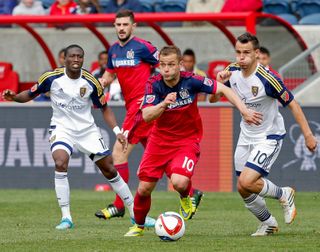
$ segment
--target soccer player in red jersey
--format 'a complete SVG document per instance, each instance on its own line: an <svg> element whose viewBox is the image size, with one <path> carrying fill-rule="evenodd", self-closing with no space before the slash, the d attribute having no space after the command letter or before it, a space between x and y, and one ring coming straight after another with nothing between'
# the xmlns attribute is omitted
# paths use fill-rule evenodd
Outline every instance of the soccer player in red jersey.
<svg viewBox="0 0 320 252"><path fill-rule="evenodd" d="M260 113L247 109L244 103L229 89L222 84L210 79L187 72L180 71L181 61L181 51L175 46L166 46L160 52L160 74L150 78L147 83L142 110L142 117L147 123L156 120L150 136L139 168L138 175L140 182L135 196L134 205L134 213L136 223L125 236L142 236L145 224L145 219L151 207L151 193L165 171L170 178L174 188L180 195L180 214L186 220L190 219L193 215L191 199L188 194L191 186L191 178L200 154L200 148L199 144L202 137L202 123L197 104L197 94L201 92L209 94L224 94L240 111L247 123L259 125L262 118Z"/></svg>
<svg viewBox="0 0 320 252"><path fill-rule="evenodd" d="M146 84L151 74L153 68L158 65L158 50L150 43L133 35L136 25L133 12L129 10L121 10L116 15L114 26L118 37L118 41L110 47L108 54L108 62L106 71L100 81L105 86L110 85L116 75L120 83L127 111L121 130L128 138L128 148L126 153L123 152L120 144L116 143L113 148L113 154L114 164L124 181L128 182L129 176L128 158L134 147L139 142L145 147L147 142L147 138L150 134L153 123L147 123L142 120L139 114L141 114L140 107L144 94ZM117 195L115 201L104 209L97 211L95 215L99 218L109 219L113 217L123 217L125 212L125 207L120 197ZM196 189L190 188L190 194L192 197L194 207L193 210L195 212L200 202L203 193ZM120 128L115 126L114 131L116 133L120 132Z"/></svg>

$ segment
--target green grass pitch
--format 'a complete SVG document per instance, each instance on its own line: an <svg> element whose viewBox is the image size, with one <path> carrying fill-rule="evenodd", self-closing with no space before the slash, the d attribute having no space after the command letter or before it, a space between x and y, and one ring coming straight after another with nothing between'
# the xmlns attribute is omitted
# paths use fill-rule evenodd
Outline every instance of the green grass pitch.
<svg viewBox="0 0 320 252"><path fill-rule="evenodd" d="M281 206L274 200L267 200L269 208L278 221L280 230L276 235L265 237L250 237L250 234L256 230L258 222L244 207L241 198L235 193L206 193L194 218L186 223L186 233L178 242L163 242L154 234L154 230L146 230L144 237L123 237L130 225L128 216L107 221L97 219L94 215L95 211L113 199L113 192L99 192L76 190L71 190L71 209L75 226L73 230L61 231L54 230L60 219L60 210L56 201L54 190L0 190L0 251L62 251L133 251L137 252L144 251L185 251L259 251L320 251L320 193L316 192L304 193L296 193L296 205L299 212L294 223L290 225L284 224ZM154 192L150 215L154 217L165 211L178 211L179 202L177 194L172 192Z"/></svg>

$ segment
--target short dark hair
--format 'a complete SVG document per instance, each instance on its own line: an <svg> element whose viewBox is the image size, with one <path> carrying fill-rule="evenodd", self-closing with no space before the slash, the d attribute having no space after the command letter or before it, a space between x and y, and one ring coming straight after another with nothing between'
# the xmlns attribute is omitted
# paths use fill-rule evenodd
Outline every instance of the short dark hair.
<svg viewBox="0 0 320 252"><path fill-rule="evenodd" d="M98 55L98 59L100 59L101 55L105 54L109 54L108 53L105 49L104 51L101 51Z"/></svg>
<svg viewBox="0 0 320 252"><path fill-rule="evenodd" d="M64 48L60 49L60 50L58 54L59 55L61 55L63 53L65 56L65 48Z"/></svg>
<svg viewBox="0 0 320 252"><path fill-rule="evenodd" d="M183 56L186 56L184 55L189 56L193 56L191 57L195 58L195 54L193 50L189 48L187 49L183 52Z"/></svg>
<svg viewBox="0 0 320 252"><path fill-rule="evenodd" d="M182 56L181 51L177 46L173 45L167 45L169 46L164 46L160 51L159 56L167 56L171 54L176 54L179 61L181 60Z"/></svg>
<svg viewBox="0 0 320 252"><path fill-rule="evenodd" d="M65 51L65 56L66 56L69 50L73 48L80 48L78 49L82 50L84 56L84 51L82 47L76 44L71 44L73 45L69 45L69 46L65 48L64 53Z"/></svg>
<svg viewBox="0 0 320 252"><path fill-rule="evenodd" d="M255 50L260 48L259 42L258 38L254 35L247 32L243 34L238 37L237 40L238 41L242 44L247 44L245 43L251 42L253 46L253 47Z"/></svg>
<svg viewBox="0 0 320 252"><path fill-rule="evenodd" d="M119 10L116 14L116 18L129 17L130 17L131 22L134 23L135 23L134 16L134 15L133 11L126 9L123 9Z"/></svg>
<svg viewBox="0 0 320 252"><path fill-rule="evenodd" d="M269 56L270 58L270 51L265 47L261 46L259 49L262 54L265 54Z"/></svg>

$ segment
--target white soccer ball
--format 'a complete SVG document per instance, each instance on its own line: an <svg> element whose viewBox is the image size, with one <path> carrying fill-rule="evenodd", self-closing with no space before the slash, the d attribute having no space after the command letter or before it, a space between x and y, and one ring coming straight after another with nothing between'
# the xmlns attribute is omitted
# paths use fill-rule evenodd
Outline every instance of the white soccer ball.
<svg viewBox="0 0 320 252"><path fill-rule="evenodd" d="M183 219L178 213L174 212L167 212L160 214L155 224L155 232L157 236L159 236L160 239L164 241L175 241L179 239L184 235L185 231L185 224Z"/></svg>

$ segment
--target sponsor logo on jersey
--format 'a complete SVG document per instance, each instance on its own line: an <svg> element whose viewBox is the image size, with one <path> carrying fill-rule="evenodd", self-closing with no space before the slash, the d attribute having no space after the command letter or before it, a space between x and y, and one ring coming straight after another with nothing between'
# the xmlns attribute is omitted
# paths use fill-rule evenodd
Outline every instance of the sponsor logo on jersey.
<svg viewBox="0 0 320 252"><path fill-rule="evenodd" d="M132 49L126 52L128 53L126 55L128 59L134 59L134 52Z"/></svg>
<svg viewBox="0 0 320 252"><path fill-rule="evenodd" d="M285 102L287 102L290 98L289 93L286 91L285 90L281 96L281 99Z"/></svg>
<svg viewBox="0 0 320 252"><path fill-rule="evenodd" d="M33 92L35 92L38 88L38 84L35 84L35 85L31 87L30 91Z"/></svg>
<svg viewBox="0 0 320 252"><path fill-rule="evenodd" d="M155 95L147 95L145 100L147 104L148 103L153 103L155 99Z"/></svg>
<svg viewBox="0 0 320 252"><path fill-rule="evenodd" d="M208 86L209 86L209 87L213 85L213 81L212 80L208 78L204 78L204 82L203 83Z"/></svg>
<svg viewBox="0 0 320 252"><path fill-rule="evenodd" d="M85 93L86 95L87 88L85 87L81 87L80 90L80 96L83 97L84 97Z"/></svg>
<svg viewBox="0 0 320 252"><path fill-rule="evenodd" d="M251 89L253 96L256 97L258 95L259 87L257 86L252 86Z"/></svg>
<svg viewBox="0 0 320 252"><path fill-rule="evenodd" d="M181 107L185 105L191 104L194 101L190 98L186 99L180 100L178 100L173 104L168 105L168 109L172 109L177 107Z"/></svg>
<svg viewBox="0 0 320 252"><path fill-rule="evenodd" d="M179 94L182 99L185 99L189 97L190 96L188 90L187 89L183 89L179 91Z"/></svg>

